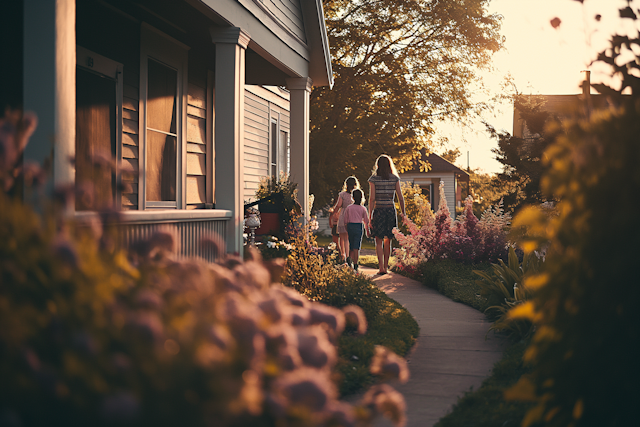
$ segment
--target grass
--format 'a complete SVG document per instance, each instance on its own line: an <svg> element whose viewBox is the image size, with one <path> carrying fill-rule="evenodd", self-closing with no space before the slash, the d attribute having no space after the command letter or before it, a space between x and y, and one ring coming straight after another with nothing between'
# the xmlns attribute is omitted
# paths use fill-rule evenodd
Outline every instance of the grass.
<svg viewBox="0 0 640 427"><path fill-rule="evenodd" d="M491 269L491 263L485 263L470 265L444 259L440 261L426 263L419 267L417 277L414 278L420 281L427 286L438 291L454 301L463 303L472 307L482 312L484 312L489 305L487 299L481 295L481 287L474 282L480 277L473 273L473 270L477 270L486 271Z"/></svg>
<svg viewBox="0 0 640 427"><path fill-rule="evenodd" d="M518 427L531 404L520 402L506 402L503 397L503 392L517 382L522 375L528 372L528 368L523 365L522 358L528 343L523 341L512 344L506 349L501 360L494 365L491 376L486 379L478 390L468 392L459 400L450 413L441 419L435 426L440 427ZM480 294L480 287L474 283L479 278L472 270L489 270L492 266L488 263L468 265L447 260L437 262L429 262L419 268L415 279L436 290L455 301L463 303L483 312L489 305L486 298Z"/></svg>
<svg viewBox="0 0 640 427"><path fill-rule="evenodd" d="M332 243L332 237L318 234L319 235L315 235L319 247L320 246L326 246ZM363 236L361 249L370 249L375 250L375 243L374 239Z"/></svg>

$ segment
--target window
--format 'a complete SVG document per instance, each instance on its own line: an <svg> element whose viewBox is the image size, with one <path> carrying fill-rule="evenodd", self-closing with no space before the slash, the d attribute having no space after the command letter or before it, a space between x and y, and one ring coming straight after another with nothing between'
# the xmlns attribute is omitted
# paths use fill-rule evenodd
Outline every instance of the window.
<svg viewBox="0 0 640 427"><path fill-rule="evenodd" d="M139 209L162 208L185 208L183 197L185 184L182 162L186 155L182 153L186 148L186 79L187 47L147 25L143 24L141 34L141 47L140 106L141 116L140 120L141 154L140 181L140 194L144 195L139 205Z"/></svg>
<svg viewBox="0 0 640 427"><path fill-rule="evenodd" d="M287 173L290 171L290 150L289 144L288 133L284 131L280 131L279 154L279 159L280 169Z"/></svg>
<svg viewBox="0 0 640 427"><path fill-rule="evenodd" d="M112 168L113 163L105 161L111 159L119 159L119 149L121 140L122 82L122 65L77 45L76 90L76 123L75 164L76 168L75 181L77 188L91 187L93 197L76 197L76 211L103 209L114 206L118 201L117 188L118 171Z"/></svg>
<svg viewBox="0 0 640 427"><path fill-rule="evenodd" d="M177 128L177 71L166 66L152 59L148 59L148 68L147 96L146 163L146 201L176 201L177 173L177 143L178 139Z"/></svg>
<svg viewBox="0 0 640 427"><path fill-rule="evenodd" d="M277 120L272 120L271 125L271 176L279 176L278 165L278 146L279 148L278 139L278 124Z"/></svg>
<svg viewBox="0 0 640 427"><path fill-rule="evenodd" d="M290 169L289 142L288 133L279 129L278 121L272 118L271 125L271 142L270 140L271 150L270 156L271 176L278 176L280 172L288 173Z"/></svg>

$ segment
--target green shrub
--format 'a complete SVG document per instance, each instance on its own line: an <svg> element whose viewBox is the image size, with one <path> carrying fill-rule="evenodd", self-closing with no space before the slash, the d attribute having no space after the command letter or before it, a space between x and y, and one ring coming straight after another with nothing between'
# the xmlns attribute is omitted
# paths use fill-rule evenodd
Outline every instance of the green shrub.
<svg viewBox="0 0 640 427"><path fill-rule="evenodd" d="M401 190L405 203L405 212L408 218L412 221L419 227L423 226L424 209L431 209L429 199L422 192L420 185L411 183L411 182L402 181L400 184ZM401 213L399 202L396 202L397 220L399 230L405 235L408 231L407 227L404 223L400 215Z"/></svg>
<svg viewBox="0 0 640 427"><path fill-rule="evenodd" d="M410 313L398 303L389 297L382 291L365 275L355 273L349 268L341 264L336 264L337 257L324 257L313 252L313 243L307 240L303 232L292 237L292 251L286 262L286 267L283 277L283 283L295 289L310 300L340 308L351 305L360 306L364 312L368 325L367 334L361 335L346 333L340 338L338 370L342 377L340 389L342 394L350 394L371 383L375 380L368 370L375 345L382 345L403 357L414 344L419 332L418 325Z"/></svg>
<svg viewBox="0 0 640 427"><path fill-rule="evenodd" d="M508 313L514 307L531 299L532 295L531 289L526 284L526 278L539 272L542 261L534 251L525 255L520 263L514 247L510 247L508 255L508 263L499 259L499 264L491 264L491 271L473 271L482 278L475 283L482 288L482 295L486 297L490 306L484 311L494 322L490 330L503 332L515 340L520 340L529 336L533 330L533 324L527 319L512 319Z"/></svg>
<svg viewBox="0 0 640 427"><path fill-rule="evenodd" d="M595 85L599 92L608 95L617 107L563 123L563 132L546 153L549 170L542 179L543 190L559 199L558 216L549 218L538 209L530 208L518 214L513 227L526 227L528 234L522 243L525 249L532 250L545 241L549 243L544 270L526 283L537 291L532 303L520 306L512 312L512 317L526 317L539 325L524 358L534 366L531 376L522 380L508 395L515 399L531 399L537 404L528 414L523 425L568 426L629 426L638 424L637 403L640 399L640 366L637 352L640 347L640 291L637 260L640 229L635 222L639 211L640 171L638 164L640 157L640 80L628 71L637 67L637 58L625 59L619 55L637 51L640 41L616 35L610 48L599 59L611 65L621 78L622 90L630 89L631 95L625 96L602 85ZM621 15L635 18L635 14L627 7Z"/></svg>

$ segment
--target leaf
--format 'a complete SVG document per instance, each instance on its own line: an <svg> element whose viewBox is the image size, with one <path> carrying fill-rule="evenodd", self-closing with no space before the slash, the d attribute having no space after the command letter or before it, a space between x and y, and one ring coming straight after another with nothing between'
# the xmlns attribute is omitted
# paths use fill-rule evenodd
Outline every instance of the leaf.
<svg viewBox="0 0 640 427"><path fill-rule="evenodd" d="M628 18L634 20L638 19L637 18L637 17L633 10L630 6L625 7L627 8L621 9L619 11L621 19L622 18Z"/></svg>
<svg viewBox="0 0 640 427"><path fill-rule="evenodd" d="M546 274L538 274L529 276L524 279L524 285L532 290L536 290L542 287L547 284L549 280L549 276L545 273Z"/></svg>
<svg viewBox="0 0 640 427"><path fill-rule="evenodd" d="M527 401L531 402L536 400L536 390L535 386L531 380L526 376L522 376L515 385L508 389L504 391L504 396L505 400Z"/></svg>
<svg viewBox="0 0 640 427"><path fill-rule="evenodd" d="M538 317L537 313L535 311L533 303L531 301L518 305L509 311L509 318L516 320L517 319L526 319L531 321L535 321Z"/></svg>

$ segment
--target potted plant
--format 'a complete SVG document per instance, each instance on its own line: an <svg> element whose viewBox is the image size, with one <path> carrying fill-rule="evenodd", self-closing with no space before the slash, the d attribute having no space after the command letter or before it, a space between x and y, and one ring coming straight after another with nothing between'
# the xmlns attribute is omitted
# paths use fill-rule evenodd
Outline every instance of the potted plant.
<svg viewBox="0 0 640 427"><path fill-rule="evenodd" d="M259 201L258 206L262 222L261 227L256 230L256 235L272 234L281 236L285 227L290 224L295 215L300 213L301 209L297 200L297 183L292 182L289 174L283 173L278 176L263 177L256 192L256 197Z"/></svg>

